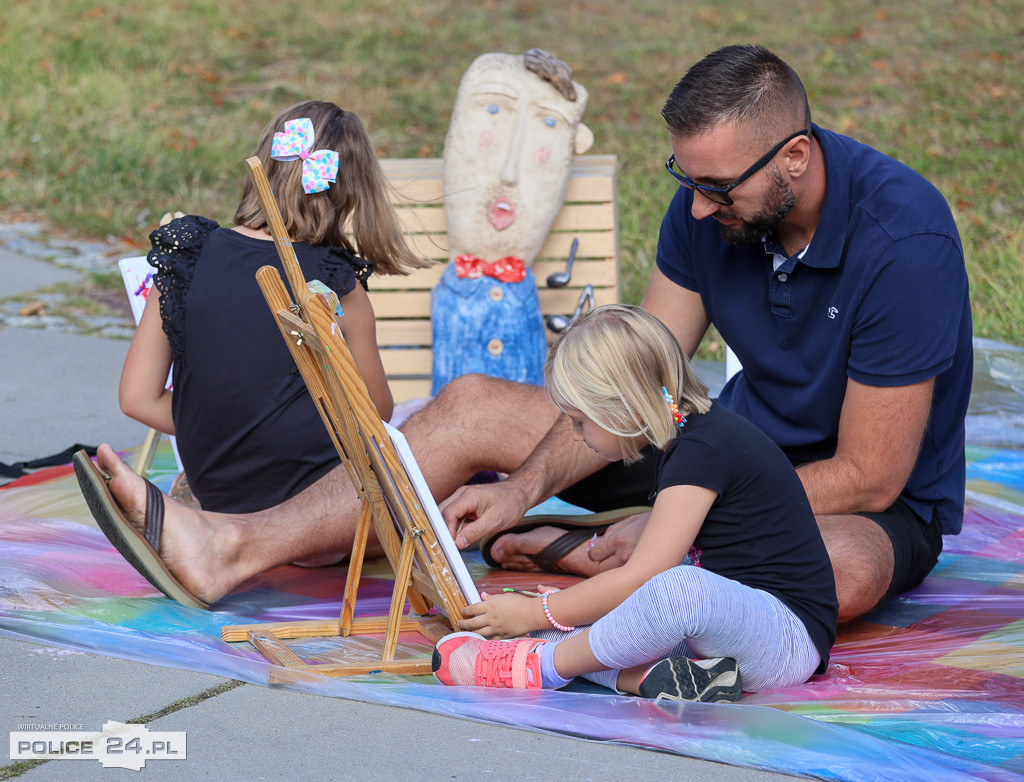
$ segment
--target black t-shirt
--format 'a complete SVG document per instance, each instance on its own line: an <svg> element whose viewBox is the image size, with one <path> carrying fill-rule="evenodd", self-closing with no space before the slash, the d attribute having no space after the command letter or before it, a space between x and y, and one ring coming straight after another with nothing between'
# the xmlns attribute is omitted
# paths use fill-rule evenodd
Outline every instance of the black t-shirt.
<svg viewBox="0 0 1024 782"><path fill-rule="evenodd" d="M204 509L225 512L249 512L277 505L315 482L340 462L336 451L254 276L263 265L282 268L274 243L242 235L203 217L185 216L153 232L149 261L156 269L154 282L161 294L162 325L174 355L172 411L179 453L192 491ZM294 250L306 280L318 279L343 296L368 277L373 266L343 249L294 243Z"/></svg>
<svg viewBox="0 0 1024 782"><path fill-rule="evenodd" d="M717 574L775 595L801 619L822 658L821 673L825 668L836 633L838 606L831 564L803 486L784 453L752 423L715 402L707 414L687 415L687 423L661 456L658 473L658 490L677 485L695 485L715 491L718 495L698 533L690 554L694 564Z"/></svg>

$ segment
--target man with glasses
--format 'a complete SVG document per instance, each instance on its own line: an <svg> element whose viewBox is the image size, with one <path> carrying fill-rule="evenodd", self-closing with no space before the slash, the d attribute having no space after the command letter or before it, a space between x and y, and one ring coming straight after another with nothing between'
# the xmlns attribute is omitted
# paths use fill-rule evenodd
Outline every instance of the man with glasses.
<svg viewBox="0 0 1024 782"><path fill-rule="evenodd" d="M744 368L727 383L718 400L760 426L793 461L817 516L835 573L842 621L866 613L888 595L914 587L931 570L941 549L941 535L960 532L965 488L964 420L972 375L971 319L962 246L948 206L936 189L912 170L868 147L812 124L805 91L795 71L761 47L729 46L699 61L676 86L664 108L673 153L666 167L680 185L662 222L657 262L642 306L665 322L691 356L712 322L737 354ZM571 425L538 387L470 374L445 385L435 400L402 427L436 498L443 499L442 511L461 548L488 538L492 558L513 569L537 569L530 556L542 552L564 570L588 575L626 561L646 518L640 515L614 525L593 546L573 545L562 528L542 527L516 533L516 526L529 508L555 494L595 512L648 503L658 455L628 468L607 462L571 437ZM348 483L335 478L259 514L231 518L192 511L168 500L159 552L169 570L198 596L212 603L253 575L273 566L350 548L359 504ZM99 453L118 504L140 526L146 510L146 486L107 448ZM503 482L458 488L479 470L511 473Z"/></svg>
<svg viewBox="0 0 1024 782"><path fill-rule="evenodd" d="M812 125L805 91L796 73L771 52L757 46L729 46L697 63L674 89L663 110L674 152L665 166L680 186L662 223L656 264L643 305L667 324L691 356L712 322L744 366L723 388L718 401L756 422L794 462L816 513L835 571L842 621L865 613L887 596L915 587L934 566L945 535L961 531L965 485L964 421L972 376L971 318L962 246L948 206L936 189L909 168L853 140ZM613 528L585 554L581 547L560 560L563 567L587 573L625 561L645 519L637 518ZM569 458L530 458L510 479L527 496L522 506L562 489L574 466ZM558 538L562 531L550 528L499 537L490 555L507 567L530 569L529 557ZM482 488L471 487L445 505L446 516L479 516L488 526L499 518ZM613 464L569 491L568 498L587 506L589 493L631 481ZM559 422L540 447L541 456L569 438L567 423Z"/></svg>

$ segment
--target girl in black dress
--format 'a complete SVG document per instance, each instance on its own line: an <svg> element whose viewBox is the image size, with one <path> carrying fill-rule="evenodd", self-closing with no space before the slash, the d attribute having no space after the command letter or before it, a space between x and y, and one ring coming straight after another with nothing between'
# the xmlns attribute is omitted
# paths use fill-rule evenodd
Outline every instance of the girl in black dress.
<svg viewBox="0 0 1024 782"><path fill-rule="evenodd" d="M339 458L253 275L262 265L282 266L250 178L246 178L232 228L225 228L204 217L192 215L175 219L152 233L149 261L155 268L154 285L125 362L120 385L121 408L128 415L160 431L176 435L179 454L192 492L204 509L239 514L277 505L312 484L339 463ZM365 288L370 273L404 274L427 263L415 257L404 241L372 144L359 118L329 102L307 101L286 109L264 128L256 149L275 196L305 278L322 282L338 296L337 322L382 419L390 418L393 404L376 342L374 316ZM173 363L172 386L164 388Z"/></svg>

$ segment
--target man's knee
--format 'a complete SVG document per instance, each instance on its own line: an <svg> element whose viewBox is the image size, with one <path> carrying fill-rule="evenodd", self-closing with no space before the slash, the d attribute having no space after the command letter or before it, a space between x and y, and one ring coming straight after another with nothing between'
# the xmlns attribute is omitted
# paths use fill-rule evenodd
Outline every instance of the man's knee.
<svg viewBox="0 0 1024 782"><path fill-rule="evenodd" d="M446 437L455 437L455 429L462 427L469 428L475 426L476 419L471 414L481 405L487 405L489 384L493 378L473 374L460 376L447 383L429 403L413 413L400 428L409 436L412 443L422 432L433 438L439 431L444 431Z"/></svg>
<svg viewBox="0 0 1024 782"><path fill-rule="evenodd" d="M848 621L870 611L885 597L893 577L894 567L893 546L886 532L875 522L865 517L852 516L819 516L817 520L834 572L839 609L839 622Z"/></svg>
<svg viewBox="0 0 1024 782"><path fill-rule="evenodd" d="M507 385L513 382L477 373L471 373L454 378L443 386L437 395L434 405L460 406L471 400L485 400L503 394Z"/></svg>
<svg viewBox="0 0 1024 782"><path fill-rule="evenodd" d="M529 413L531 408L542 409L550 408L553 418L554 408L547 399L544 388L476 373L458 376L443 387L435 399L423 412L429 411L438 415L449 415L459 420L471 422L501 420L507 418L509 410L516 410L520 415Z"/></svg>

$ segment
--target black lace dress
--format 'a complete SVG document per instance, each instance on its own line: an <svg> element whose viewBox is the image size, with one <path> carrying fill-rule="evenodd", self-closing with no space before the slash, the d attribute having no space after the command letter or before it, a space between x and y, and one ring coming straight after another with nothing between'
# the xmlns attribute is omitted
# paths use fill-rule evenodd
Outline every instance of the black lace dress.
<svg viewBox="0 0 1024 782"><path fill-rule="evenodd" d="M180 456L192 490L204 509L225 512L248 512L277 505L310 485L339 463L336 452L255 280L255 272L264 265L282 268L273 242L245 236L207 219L191 215L175 220L152 233L149 263L155 267L154 283L160 292L162 325L174 354L172 411ZM343 296L358 283L365 285L373 267L346 250L294 243L296 255L306 280L318 279Z"/></svg>

